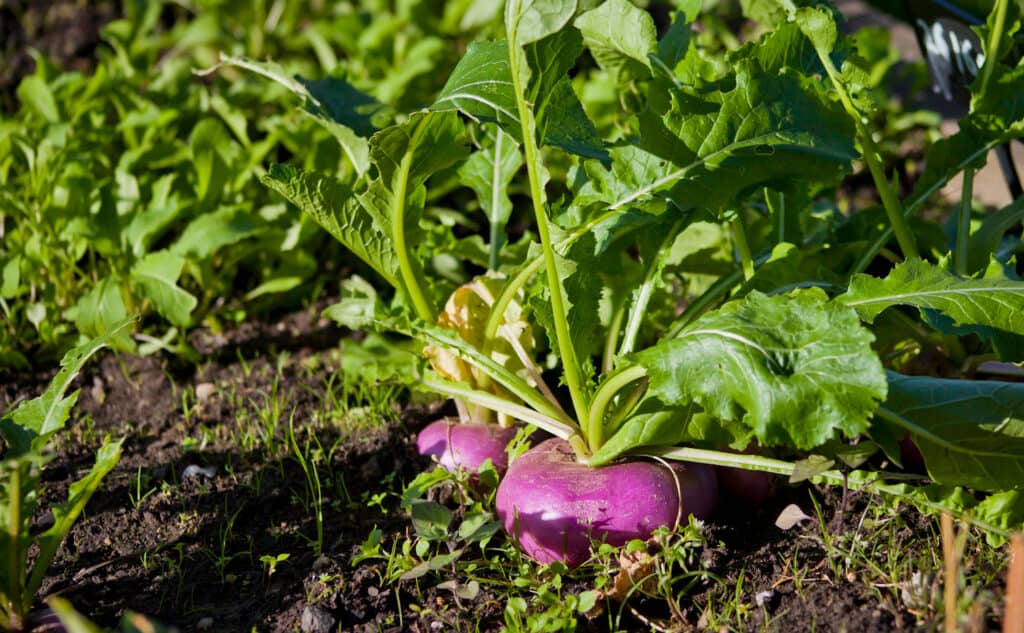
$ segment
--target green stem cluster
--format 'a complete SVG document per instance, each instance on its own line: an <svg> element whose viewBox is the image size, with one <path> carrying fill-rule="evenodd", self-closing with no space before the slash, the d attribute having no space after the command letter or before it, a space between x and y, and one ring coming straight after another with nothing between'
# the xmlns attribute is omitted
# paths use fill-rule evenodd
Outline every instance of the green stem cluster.
<svg viewBox="0 0 1024 633"><path fill-rule="evenodd" d="M558 272L547 213L543 188L540 179L538 150L534 136L533 115L525 96L522 80L522 53L517 43L516 24L508 24L510 69L519 118L522 129L523 146L532 202L543 253L543 257L552 308L556 343L562 363L565 380L569 390L577 420L581 428L589 429L588 410L589 394L575 350L568 324L568 313ZM588 439L588 447L592 452L597 447ZM587 455L578 455L582 460Z"/></svg>

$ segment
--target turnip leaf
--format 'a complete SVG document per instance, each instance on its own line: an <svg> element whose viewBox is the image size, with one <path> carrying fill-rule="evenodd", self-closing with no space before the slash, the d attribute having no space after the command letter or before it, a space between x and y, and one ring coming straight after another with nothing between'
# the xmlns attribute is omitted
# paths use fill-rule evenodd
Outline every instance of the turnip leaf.
<svg viewBox="0 0 1024 633"><path fill-rule="evenodd" d="M930 476L938 483L969 486L984 490L1004 490L1024 488L1024 384L994 381L976 381L904 376L894 372L888 372L889 392L880 417L910 433L922 453Z"/></svg>
<svg viewBox="0 0 1024 633"><path fill-rule="evenodd" d="M398 261L390 239L390 220L373 209L367 209L360 205L349 186L328 175L308 173L291 166L275 165L263 179L265 184L279 193L317 221L324 229L372 268L394 287L399 285Z"/></svg>
<svg viewBox="0 0 1024 633"><path fill-rule="evenodd" d="M526 47L525 58L530 69L530 79L525 89L528 98L533 105L538 139L542 142L582 156L604 160L609 159L594 125L587 117L567 75L582 51L582 40L575 28L565 30ZM507 41L498 40L471 44L465 56L461 59L431 108L435 110L457 109L474 118L498 123L504 131L518 141L522 141L522 129L514 94Z"/></svg>
<svg viewBox="0 0 1024 633"><path fill-rule="evenodd" d="M504 13L506 28L515 35L514 45L521 47L558 33L573 19L577 9L577 0L511 0L506 3Z"/></svg>
<svg viewBox="0 0 1024 633"><path fill-rule="evenodd" d="M657 31L651 14L626 0L608 0L596 8L581 14L573 23L581 32L588 48L600 67L610 72L620 84L631 80L651 77L648 56L656 50ZM622 29L622 24L630 24L630 28Z"/></svg>
<svg viewBox="0 0 1024 633"><path fill-rule="evenodd" d="M660 112L649 111L640 116L641 148L670 161L675 167L647 186L651 192L671 185L671 199L681 208L706 208L714 212L724 211L744 195L762 186L795 181L836 182L856 155L851 139L854 133L849 118L834 104L825 99L806 80L787 73L776 76L765 73L754 60L739 60L736 66L735 85L727 90L694 95L673 89Z"/></svg>
<svg viewBox="0 0 1024 633"><path fill-rule="evenodd" d="M855 309L862 318L871 323L884 309L898 305L913 306L923 310L935 310L948 317L958 326L983 326L1001 332L1020 335L1024 334L1024 282L994 278L961 278L942 267L912 258L896 266L887 277L881 279L867 275L859 274L853 277L848 291L837 300Z"/></svg>
<svg viewBox="0 0 1024 633"><path fill-rule="evenodd" d="M762 445L787 445L809 450L835 436L837 430L850 438L867 430L869 418L886 391L885 377L878 356L871 350L872 334L861 326L854 311L828 300L820 289L812 289L769 297L755 292L691 323L676 338L665 340L635 357L648 371L651 393L668 403L681 405L691 402L701 405L708 414L727 422L740 421L750 429Z"/></svg>
<svg viewBox="0 0 1024 633"><path fill-rule="evenodd" d="M498 270L500 250L507 240L505 226L514 208L508 194L509 184L522 165L522 157L518 147L514 140L498 128L494 132L492 141L476 152L460 167L458 172L464 183L475 192L487 219L490 230L488 267L492 270Z"/></svg>
<svg viewBox="0 0 1024 633"><path fill-rule="evenodd" d="M629 418L591 457L589 463L594 466L606 464L628 451L648 446L671 446L677 444L687 437L687 420L693 416L695 407L678 407L676 408L662 408L648 412L641 410Z"/></svg>

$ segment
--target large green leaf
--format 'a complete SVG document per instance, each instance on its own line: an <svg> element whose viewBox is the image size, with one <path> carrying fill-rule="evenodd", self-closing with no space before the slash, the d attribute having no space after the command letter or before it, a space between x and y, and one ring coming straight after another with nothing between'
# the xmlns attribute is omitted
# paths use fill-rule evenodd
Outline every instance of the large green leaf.
<svg viewBox="0 0 1024 633"><path fill-rule="evenodd" d="M508 54L508 43L503 40L471 43L431 107L435 109L456 108L473 117L498 123L516 138L521 138L521 132L511 77Z"/></svg>
<svg viewBox="0 0 1024 633"><path fill-rule="evenodd" d="M849 290L837 300L857 310L861 317L870 322L886 308L897 305L906 305L935 310L952 319L957 326L978 325L1013 334L1024 334L1024 282L1005 279L981 278L961 278L941 267L913 258L899 264L884 278L877 278L867 275L855 275L851 280Z"/></svg>
<svg viewBox="0 0 1024 633"><path fill-rule="evenodd" d="M834 437L838 430L850 438L866 431L870 415L887 391L882 365L870 346L874 336L860 324L855 312L829 300L821 290L813 289L769 297L755 292L695 321L678 335L636 355L636 360L648 370L652 393L666 403L681 405L696 402L709 414L725 421L741 420L763 445L788 445L808 450Z"/></svg>
<svg viewBox="0 0 1024 633"><path fill-rule="evenodd" d="M1024 488L1024 384L1004 382L903 376L894 372L888 372L889 390L881 417L911 433L922 453L930 476L940 484L965 485L984 490L1006 490Z"/></svg>
<svg viewBox="0 0 1024 633"><path fill-rule="evenodd" d="M345 184L330 176L308 173L290 166L275 165L263 179L265 184L285 197L303 211L311 216L329 233L377 272L394 287L399 287L398 263L390 237L390 221L387 216L363 207L351 189Z"/></svg>
<svg viewBox="0 0 1024 633"><path fill-rule="evenodd" d="M574 23L581 32L588 48L599 66L608 71L621 83L650 77L649 55L655 52L657 45L657 30L650 14L627 0L608 0L598 7L579 16Z"/></svg>
<svg viewBox="0 0 1024 633"><path fill-rule="evenodd" d="M696 407L667 407L653 399L649 399L617 429L591 457L588 463L593 466L600 466L608 463L629 451L654 446L673 446L678 444L689 436L688 422L695 414Z"/></svg>
<svg viewBox="0 0 1024 633"><path fill-rule="evenodd" d="M578 32L568 29L526 47L525 55L530 71L530 77L525 89L527 98L534 105L537 133L541 142L583 156L605 160L607 156L593 123L588 119L567 75L582 50L582 41ZM522 129L514 95L507 40L472 43L430 108L436 110L457 109L477 119L496 122L516 140L522 141Z"/></svg>
<svg viewBox="0 0 1024 633"><path fill-rule="evenodd" d="M185 264L184 258L167 250L161 250L146 255L133 266L131 276L138 286L141 295L153 302L158 312L172 323L180 327L187 327L191 322L191 314L199 302L195 297L176 284Z"/></svg>
<svg viewBox="0 0 1024 633"><path fill-rule="evenodd" d="M745 195L764 186L783 188L796 181L834 183L848 168L849 163L855 156L852 123L837 105L824 99L808 81L789 72L776 76L764 72L755 60L737 62L734 85L727 90L697 96L673 89L663 112L648 111L640 117L641 146L647 151L669 160L674 166L649 186L653 190L672 185L671 199L681 208L703 207L718 212L729 208Z"/></svg>

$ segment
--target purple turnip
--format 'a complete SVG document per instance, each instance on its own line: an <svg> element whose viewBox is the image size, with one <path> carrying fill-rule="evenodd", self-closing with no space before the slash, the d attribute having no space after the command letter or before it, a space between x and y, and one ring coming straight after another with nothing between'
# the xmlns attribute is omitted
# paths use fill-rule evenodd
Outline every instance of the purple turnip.
<svg viewBox="0 0 1024 633"><path fill-rule="evenodd" d="M558 438L545 441L516 459L499 485L496 501L497 513L507 531L527 555L541 563L561 561L573 568L589 559L591 539L619 546L635 538L646 539L657 527L674 525L691 514L699 518L707 518L713 510L717 497L717 484L713 468L696 464L673 464L671 468L659 463L643 461L632 461L595 468L577 462L573 451L567 442Z"/></svg>
<svg viewBox="0 0 1024 633"><path fill-rule="evenodd" d="M739 468L716 466L715 470L718 478L719 487L724 495L758 506L763 505L772 497L779 482L779 477L770 473ZM741 452L745 454L760 455L762 451L756 446L752 446Z"/></svg>
<svg viewBox="0 0 1024 633"><path fill-rule="evenodd" d="M913 472L923 472L925 465L923 455L919 448L909 433L906 433L899 441L899 446L900 460L904 469Z"/></svg>
<svg viewBox="0 0 1024 633"><path fill-rule="evenodd" d="M478 471L488 457L499 473L504 473L508 466L506 447L516 434L517 428L504 428L494 423L460 423L454 420L444 418L432 422L419 433L416 444L418 451L421 455L437 457L440 464L450 472L461 468L473 472Z"/></svg>

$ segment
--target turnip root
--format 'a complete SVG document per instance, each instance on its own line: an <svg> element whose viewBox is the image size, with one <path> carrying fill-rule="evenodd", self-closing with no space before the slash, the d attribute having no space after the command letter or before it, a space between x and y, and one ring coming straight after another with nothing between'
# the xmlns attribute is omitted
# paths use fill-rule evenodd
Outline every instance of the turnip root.
<svg viewBox="0 0 1024 633"><path fill-rule="evenodd" d="M460 423L454 420L444 418L432 422L419 433L416 444L418 451L421 455L437 457L441 465L446 469L453 472L461 468L473 472L478 471L488 457L499 473L504 473L508 466L506 447L516 434L516 428L504 428L494 423Z"/></svg>
<svg viewBox="0 0 1024 633"><path fill-rule="evenodd" d="M779 481L779 476L765 472L721 466L716 466L715 470L718 478L719 487L724 495L758 506L762 505L771 498ZM761 455L759 447L753 446L741 452L752 455Z"/></svg>
<svg viewBox="0 0 1024 633"><path fill-rule="evenodd" d="M906 433L899 441L900 460L905 470L912 471L923 471L925 465L923 455L909 433Z"/></svg>
<svg viewBox="0 0 1024 633"><path fill-rule="evenodd" d="M657 527L674 525L691 514L699 518L708 518L717 499L717 482L712 468L695 464L672 464L671 469L663 464L645 461L633 461L596 468L578 463L570 446L566 441L556 438L545 441L517 458L499 485L496 501L497 513L505 528L527 555L541 563L561 561L571 567L579 565L589 558L591 540L603 541L618 547L635 538L646 539Z"/></svg>

